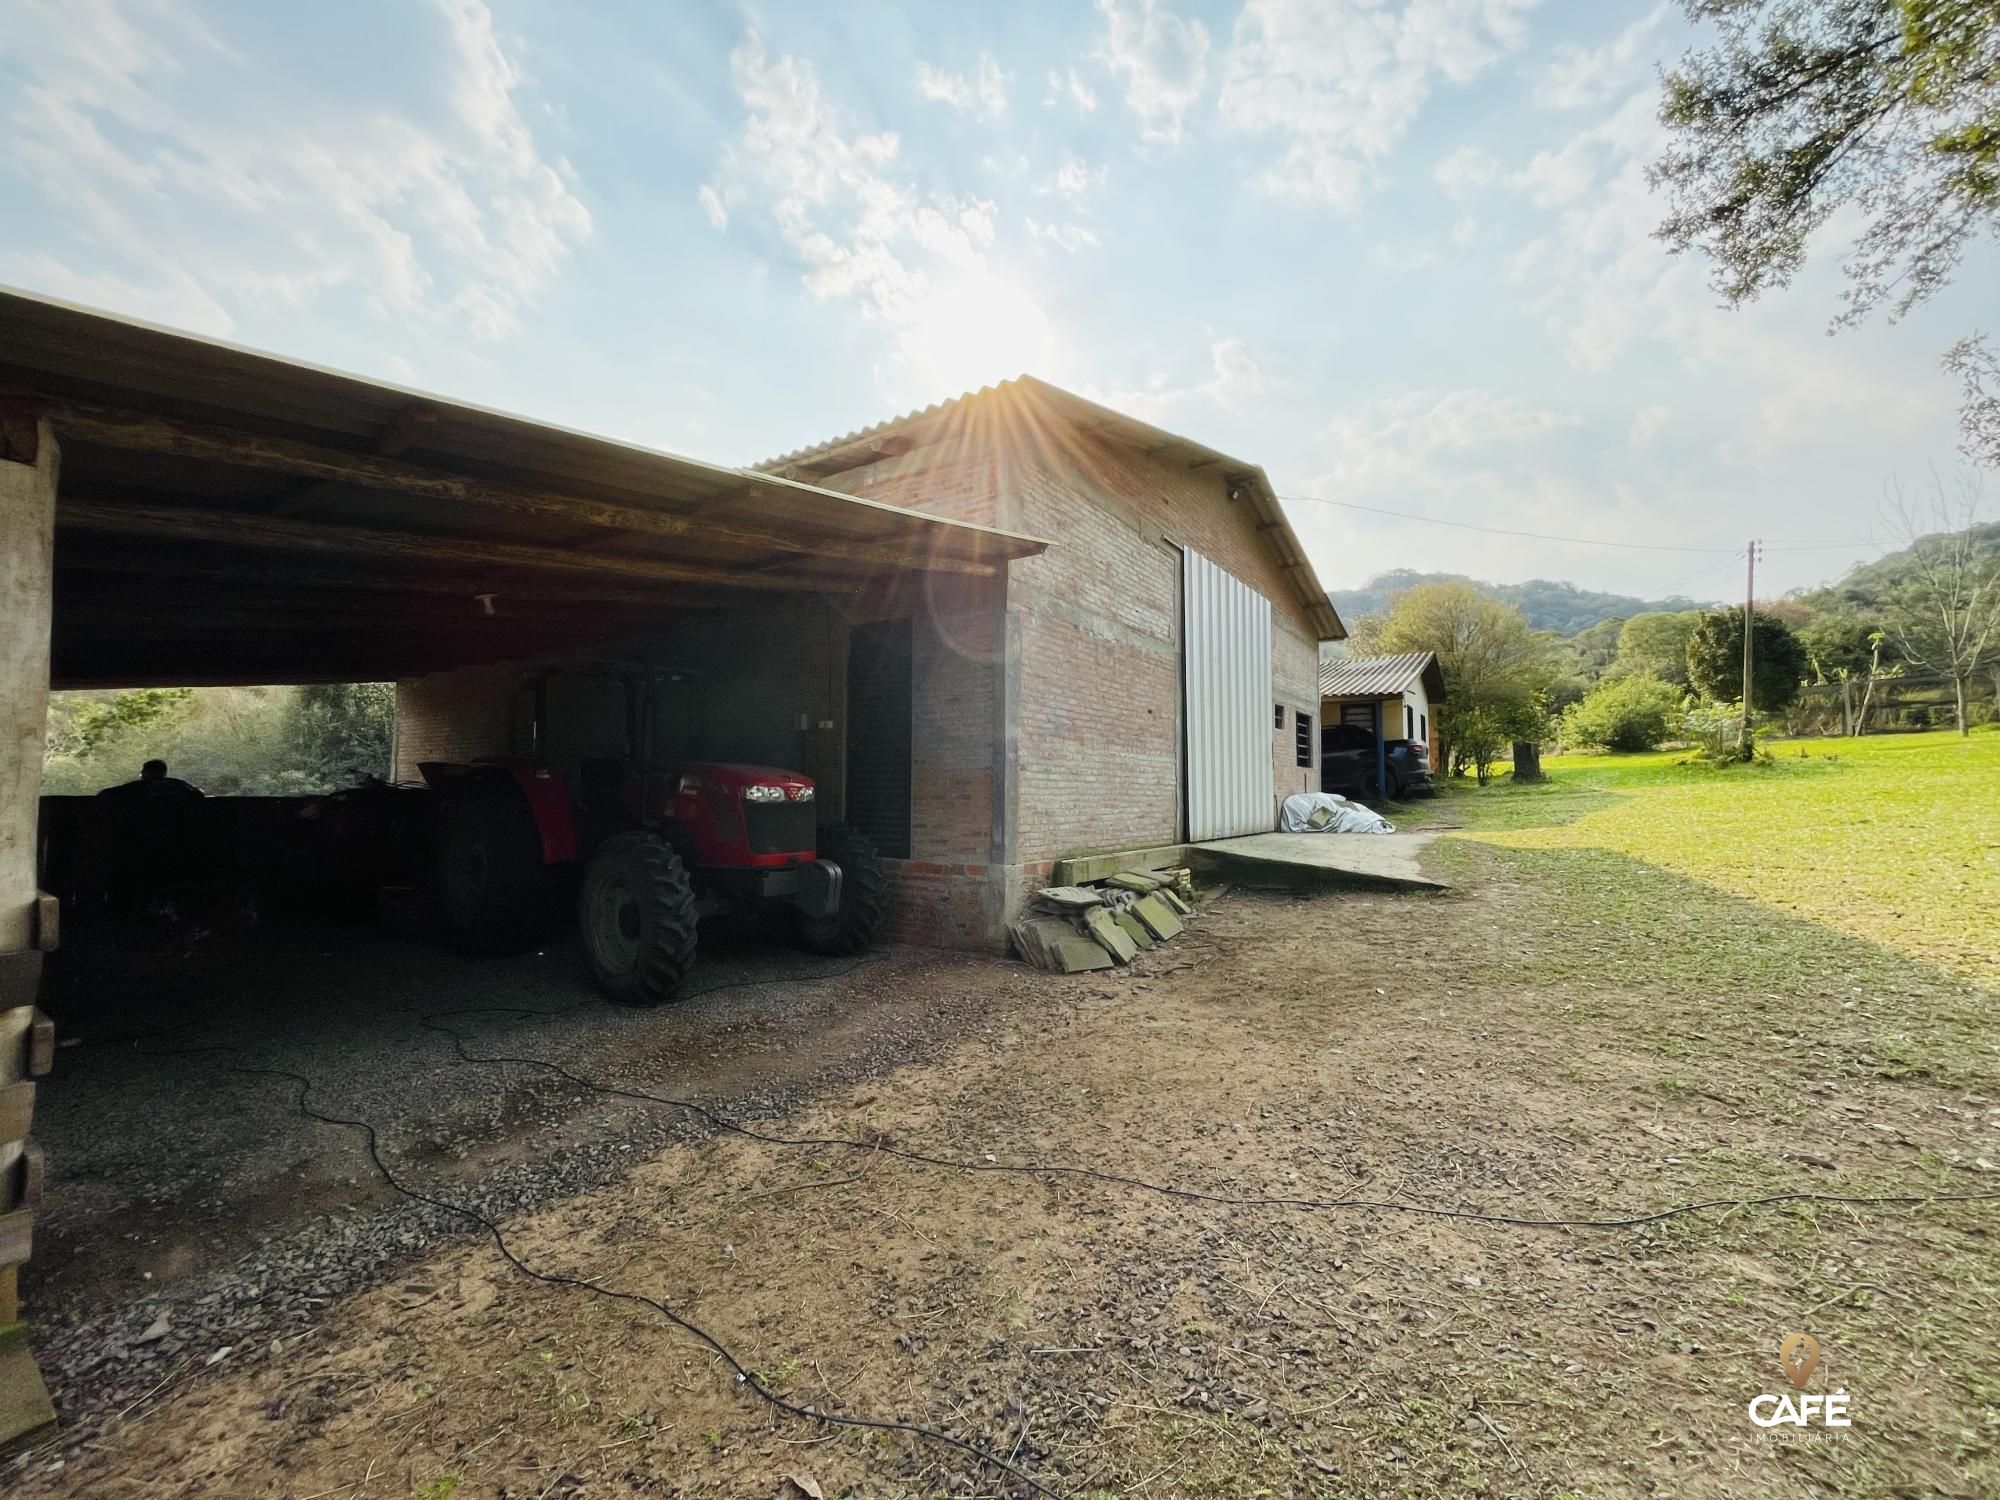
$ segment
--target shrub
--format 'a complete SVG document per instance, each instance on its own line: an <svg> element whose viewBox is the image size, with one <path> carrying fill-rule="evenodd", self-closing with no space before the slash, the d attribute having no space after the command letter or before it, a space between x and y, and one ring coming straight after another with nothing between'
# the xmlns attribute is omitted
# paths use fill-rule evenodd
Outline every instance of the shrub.
<svg viewBox="0 0 2000 1500"><path fill-rule="evenodd" d="M1672 732L1673 720L1681 705L1681 693L1671 684L1645 673L1610 678L1563 712L1562 720L1563 736L1568 743L1606 748L1615 751L1642 751L1657 748Z"/></svg>
<svg viewBox="0 0 2000 1500"><path fill-rule="evenodd" d="M1678 717L1676 732L1694 747L1694 759L1713 765L1724 765L1741 759L1742 716L1740 704L1701 703L1688 708Z"/></svg>

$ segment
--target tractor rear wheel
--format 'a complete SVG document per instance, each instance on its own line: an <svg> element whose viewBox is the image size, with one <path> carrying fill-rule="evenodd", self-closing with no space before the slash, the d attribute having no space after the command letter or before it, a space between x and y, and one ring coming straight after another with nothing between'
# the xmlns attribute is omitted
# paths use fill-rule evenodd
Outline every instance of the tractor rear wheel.
<svg viewBox="0 0 2000 1500"><path fill-rule="evenodd" d="M663 840L645 832L626 832L607 839L589 862L579 899L579 923L590 970L595 983L611 999L621 1004L656 1006L670 999L695 957L697 917L690 878L678 855Z"/></svg>
<svg viewBox="0 0 2000 1500"><path fill-rule="evenodd" d="M520 952L541 937L552 911L554 886L532 811L516 785L506 776L473 777L438 799L435 856L435 886L444 924L453 943L464 951L484 956Z"/></svg>
<svg viewBox="0 0 2000 1500"><path fill-rule="evenodd" d="M842 873L840 901L836 910L823 917L799 916L798 927L801 943L816 952L832 955L851 955L866 951L877 940L887 912L887 880L877 851L869 840L841 825L820 830L817 855L838 865Z"/></svg>

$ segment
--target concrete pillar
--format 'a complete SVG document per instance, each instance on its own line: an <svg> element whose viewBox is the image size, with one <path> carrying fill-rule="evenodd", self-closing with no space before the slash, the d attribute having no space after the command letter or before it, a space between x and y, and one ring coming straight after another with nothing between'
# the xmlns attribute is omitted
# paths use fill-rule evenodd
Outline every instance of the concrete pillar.
<svg viewBox="0 0 2000 1500"><path fill-rule="evenodd" d="M36 845L48 695L53 577L53 535L59 449L46 423L18 405L0 405L0 724L5 726L0 742L0 1442L51 1422L54 1414L18 1317L18 1271L29 1256L33 1213L41 1188L40 1156L29 1141L36 1077L49 1070L54 1030L34 1007L43 950L55 944L55 904L38 893Z"/></svg>

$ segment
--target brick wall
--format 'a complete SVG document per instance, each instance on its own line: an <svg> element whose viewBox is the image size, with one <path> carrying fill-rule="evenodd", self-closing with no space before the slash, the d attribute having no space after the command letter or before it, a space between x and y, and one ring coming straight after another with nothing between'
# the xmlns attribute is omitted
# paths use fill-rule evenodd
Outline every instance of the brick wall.
<svg viewBox="0 0 2000 1500"><path fill-rule="evenodd" d="M1002 513L1005 524L1057 540L1048 553L1013 564L1013 597L1021 606L1020 857L1032 859L1174 842L1180 833L1180 546L1216 561L1271 601L1273 625L1273 702L1288 706L1285 727L1272 726L1273 816L1278 798L1316 785L1316 772L1296 767L1293 709L1317 710L1317 645L1247 503L1229 500L1223 475L1074 432L1054 421L1027 420L1011 453Z"/></svg>
<svg viewBox="0 0 2000 1500"><path fill-rule="evenodd" d="M418 778L418 765L424 761L460 762L515 753L516 720L522 715L517 693L518 669L508 665L466 668L397 683L394 742L394 777L405 781Z"/></svg>
<svg viewBox="0 0 2000 1500"><path fill-rule="evenodd" d="M925 657L920 631L917 670L918 744L933 741L930 762L917 772L915 856L895 871L908 935L926 941L991 942L1027 887L1046 881L1050 861L1067 855L1174 842L1180 835L1180 547L1191 548L1223 566L1271 601L1273 619L1273 701L1287 705L1286 725L1272 730L1273 800L1318 786L1316 721L1309 768L1296 765L1295 711L1318 714L1318 650L1310 626L1247 501L1231 501L1223 474L1081 432L1033 391L1008 388L963 403L922 447L817 481L848 493L1052 539L1048 553L1011 564L1003 599L970 608L923 606L938 643L959 637L953 654Z"/></svg>
<svg viewBox="0 0 2000 1500"><path fill-rule="evenodd" d="M986 420L972 420L977 405L956 409L949 423L921 447L823 478L803 477L822 486L972 524L995 526L1000 502L1003 446L988 430Z"/></svg>
<svg viewBox="0 0 2000 1500"><path fill-rule="evenodd" d="M1273 702L1286 705L1286 727L1274 731L1273 759L1276 796L1279 802L1293 793L1319 790L1319 752L1318 645L1304 629L1274 609L1273 626ZM1307 768L1297 766L1297 716L1301 710L1312 717Z"/></svg>
<svg viewBox="0 0 2000 1500"><path fill-rule="evenodd" d="M415 762L529 753L532 678L549 670L546 762L572 781L585 756L620 756L626 752L625 696L618 682L577 673L589 660L641 655L687 675L684 683L660 685L658 740L663 760L705 759L774 764L812 774L818 784L822 822L841 820L845 774L847 638L852 625L874 620L913 619L912 859L888 862L895 894L891 934L933 946L994 947L1003 942L1005 908L996 892L998 791L1005 580L928 576L887 580L854 601L809 597L766 599L732 610L707 612L641 640L610 645L570 662L513 663L441 674L397 685L397 774L415 776Z"/></svg>

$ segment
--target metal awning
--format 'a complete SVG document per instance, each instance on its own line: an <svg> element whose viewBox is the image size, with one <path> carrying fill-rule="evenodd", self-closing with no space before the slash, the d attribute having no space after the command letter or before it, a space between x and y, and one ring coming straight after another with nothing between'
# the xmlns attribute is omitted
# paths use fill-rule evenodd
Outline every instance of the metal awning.
<svg viewBox="0 0 2000 1500"><path fill-rule="evenodd" d="M952 521L774 476L717 466L0 289L0 414L46 416L61 447L52 678L59 685L386 679L592 643L684 611L802 592L856 596L916 573L985 578L1047 545L1031 537Z"/></svg>

